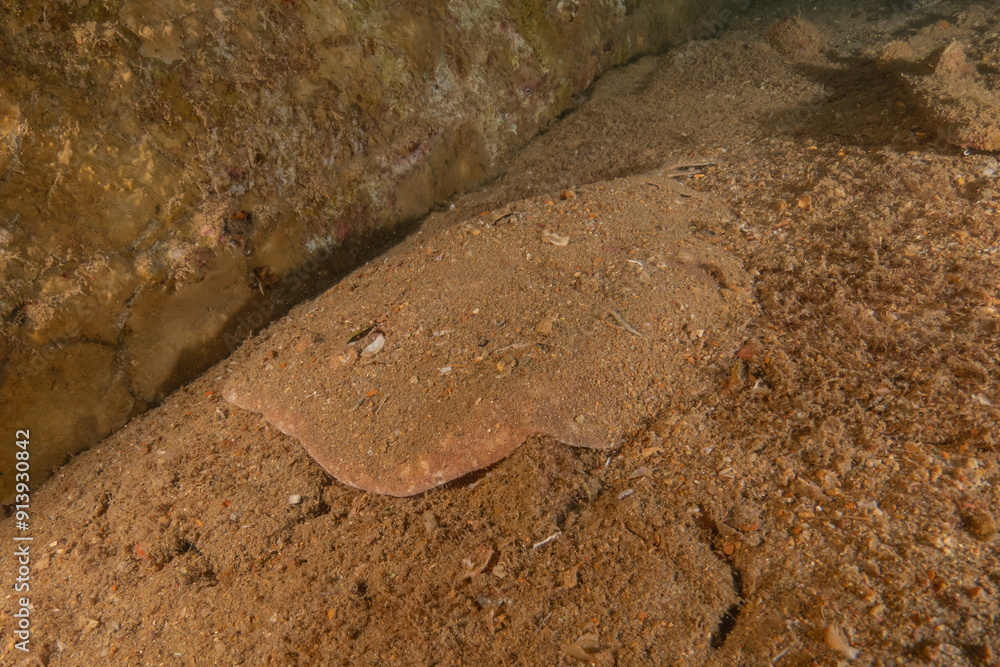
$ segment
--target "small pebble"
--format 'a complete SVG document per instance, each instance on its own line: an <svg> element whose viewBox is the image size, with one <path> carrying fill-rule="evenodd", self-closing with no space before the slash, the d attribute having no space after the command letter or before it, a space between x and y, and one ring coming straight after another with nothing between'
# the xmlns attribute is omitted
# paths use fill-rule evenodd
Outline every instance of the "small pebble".
<svg viewBox="0 0 1000 667"><path fill-rule="evenodd" d="M991 513L987 511L983 511L967 518L966 522L966 526L969 533L978 539L986 541L991 539L997 534L997 529L995 520Z"/></svg>
<svg viewBox="0 0 1000 667"><path fill-rule="evenodd" d="M564 649L565 654L570 657L581 662L592 662L593 660L592 656L576 643L569 643Z"/></svg>
<svg viewBox="0 0 1000 667"><path fill-rule="evenodd" d="M629 480L632 480L644 477L647 477L651 475L651 471L649 467L644 466L637 469L631 473L628 477Z"/></svg>
<svg viewBox="0 0 1000 667"><path fill-rule="evenodd" d="M288 503L293 506L298 505L302 502L302 494L291 494L288 499Z"/></svg>

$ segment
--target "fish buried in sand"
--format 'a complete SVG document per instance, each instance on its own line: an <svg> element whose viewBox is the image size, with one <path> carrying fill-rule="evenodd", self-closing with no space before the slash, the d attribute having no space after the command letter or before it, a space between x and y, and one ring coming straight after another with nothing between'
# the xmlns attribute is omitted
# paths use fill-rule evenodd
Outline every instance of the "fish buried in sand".
<svg viewBox="0 0 1000 667"><path fill-rule="evenodd" d="M485 215L427 238L414 237L354 273L310 303L302 304L241 348L232 359L224 396L236 406L259 413L274 427L299 440L313 458L343 484L394 496L414 495L500 461L534 434L544 434L570 446L612 449L654 417L679 365L703 356L708 337L688 335L694 319L699 331L712 331L711 353L732 355L742 341L740 326L749 319L749 300L725 289L702 265L726 267L731 281L748 281L725 251L692 235L689 217L652 214L657 199L674 199L668 177L656 189L630 178L609 184L622 189L619 211L603 220L586 213L586 191L557 220L545 198L518 203L518 213ZM552 234L573 239L563 246L549 242ZM643 190L645 201L627 194L625 188Z"/></svg>

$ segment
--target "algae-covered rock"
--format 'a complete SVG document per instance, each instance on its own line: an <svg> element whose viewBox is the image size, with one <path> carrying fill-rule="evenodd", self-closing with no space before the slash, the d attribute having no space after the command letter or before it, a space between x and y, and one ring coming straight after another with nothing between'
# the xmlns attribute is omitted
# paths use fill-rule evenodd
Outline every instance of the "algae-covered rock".
<svg viewBox="0 0 1000 667"><path fill-rule="evenodd" d="M556 116L605 69L680 39L733 0L711 2L634 0L587 3L535 0L374 2L235 0L26 0L0 6L0 331L3 335L0 420L11 428L32 428L36 481L68 455L96 441L229 350L219 337L264 324L278 284L285 303L334 250L424 215L432 206L495 173L504 157ZM0 476L0 496L8 497L12 479Z"/></svg>

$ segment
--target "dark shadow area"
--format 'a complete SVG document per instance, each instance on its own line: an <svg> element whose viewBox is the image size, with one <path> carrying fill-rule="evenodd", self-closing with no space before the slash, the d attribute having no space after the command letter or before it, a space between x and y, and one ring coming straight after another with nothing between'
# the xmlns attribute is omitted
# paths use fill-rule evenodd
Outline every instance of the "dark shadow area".
<svg viewBox="0 0 1000 667"><path fill-rule="evenodd" d="M276 320L287 314L294 306L317 296L338 283L354 270L386 252L420 228L426 218L421 218L411 222L401 224L389 230L378 230L359 240L325 252L319 252L296 270L278 278L267 286L260 284L253 300L231 318L229 324L212 343L201 348L187 350L181 355L171 378L161 389L164 396L201 375L211 366L229 355L245 340Z"/></svg>
<svg viewBox="0 0 1000 667"><path fill-rule="evenodd" d="M716 521L703 507L703 511L695 519L695 525L706 534L714 555L730 570L732 578L732 588L738 599L735 603L731 604L719 618L716 628L711 634L710 645L712 649L717 650L723 647L727 638L735 628L742 610L741 606L744 601L743 579L741 571L735 566L731 558L723 555L720 548L723 538Z"/></svg>
<svg viewBox="0 0 1000 667"><path fill-rule="evenodd" d="M724 645L727 638L735 627L737 623L740 612L740 605L737 603L730 606L722 616L715 632L712 634L710 646L714 649L720 649ZM734 572L734 584L738 582L739 572Z"/></svg>
<svg viewBox="0 0 1000 667"><path fill-rule="evenodd" d="M901 76L912 73L903 66L891 68L880 67L876 61L868 58L831 56L831 65L803 65L797 68L799 72L828 91L824 98L808 104L791 107L776 113L763 127L769 132L812 139L816 141L851 145L870 150L890 147L903 152L917 148L951 154L958 149L935 140L933 130L912 102L912 95ZM916 132L925 132L926 138L920 139Z"/></svg>
<svg viewBox="0 0 1000 667"><path fill-rule="evenodd" d="M935 118L931 105L908 79L930 75L946 46L938 46L935 50L922 55L919 60L902 58L880 60L870 56L826 54L825 59L797 66L796 71L827 91L823 98L777 111L762 126L767 132L811 139L815 141L851 145L868 150L890 148L900 152L916 150L941 155L954 155L962 150L944 140L939 118ZM950 22L955 12L933 11L935 5L910 1L881 8L873 14L872 20L891 21L896 16L900 23L882 39L883 45L905 41L927 30L944 32L926 38L946 44L964 37ZM997 68L976 62L980 75L993 75Z"/></svg>

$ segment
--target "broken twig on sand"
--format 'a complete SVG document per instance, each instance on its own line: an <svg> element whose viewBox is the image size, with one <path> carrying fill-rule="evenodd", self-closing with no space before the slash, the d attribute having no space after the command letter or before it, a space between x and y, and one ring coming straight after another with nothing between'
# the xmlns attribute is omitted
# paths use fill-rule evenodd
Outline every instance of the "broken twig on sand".
<svg viewBox="0 0 1000 667"><path fill-rule="evenodd" d="M642 337L642 334L633 327L626 321L616 312L612 310L607 310L616 320L622 329L639 337Z"/></svg>

